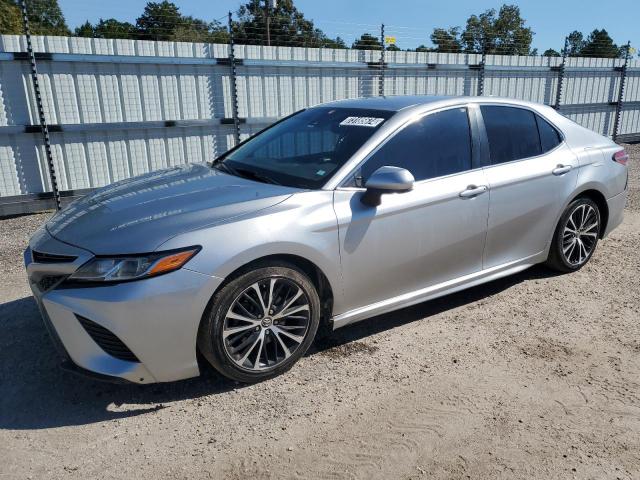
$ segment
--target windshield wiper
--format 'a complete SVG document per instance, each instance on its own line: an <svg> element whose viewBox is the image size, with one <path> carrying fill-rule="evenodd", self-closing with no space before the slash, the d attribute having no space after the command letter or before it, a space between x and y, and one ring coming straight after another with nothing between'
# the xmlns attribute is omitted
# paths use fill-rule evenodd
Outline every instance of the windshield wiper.
<svg viewBox="0 0 640 480"><path fill-rule="evenodd" d="M236 176L241 176L235 169L222 162L217 162L212 164L212 167L223 172Z"/></svg>
<svg viewBox="0 0 640 480"><path fill-rule="evenodd" d="M269 176L247 169L241 168L233 168L234 171L241 176L245 178L271 184L280 185L282 184Z"/></svg>
<svg viewBox="0 0 640 480"><path fill-rule="evenodd" d="M215 168L226 173L236 176L265 183L273 184L278 185L283 185L271 177L248 169L232 167L223 162L219 162L212 165Z"/></svg>

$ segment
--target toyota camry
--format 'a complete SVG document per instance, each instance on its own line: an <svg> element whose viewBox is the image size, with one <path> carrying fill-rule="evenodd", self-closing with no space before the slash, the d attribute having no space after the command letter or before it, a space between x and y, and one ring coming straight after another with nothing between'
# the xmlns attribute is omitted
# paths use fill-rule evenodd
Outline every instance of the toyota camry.
<svg viewBox="0 0 640 480"><path fill-rule="evenodd" d="M256 382L285 372L307 351L318 331L332 329L519 272L539 262L564 273L578 270L590 260L599 242L621 223L627 194L627 153L611 140L579 126L547 106L514 100L485 97L440 97L414 96L344 100L305 109L281 120L236 146L209 164L191 164L131 178L97 190L60 211L34 234L24 255L29 281L46 325L68 368L100 378L141 383L164 382L197 376L205 361L226 377L243 382Z"/></svg>

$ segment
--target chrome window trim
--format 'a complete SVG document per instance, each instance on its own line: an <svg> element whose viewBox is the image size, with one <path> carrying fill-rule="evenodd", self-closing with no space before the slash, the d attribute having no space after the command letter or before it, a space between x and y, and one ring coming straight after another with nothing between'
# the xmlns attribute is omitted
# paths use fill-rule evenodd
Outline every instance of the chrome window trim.
<svg viewBox="0 0 640 480"><path fill-rule="evenodd" d="M475 128L478 136L478 144L480 152L480 165L464 172L474 171L483 168L489 168L541 157L555 151L563 145L568 146L565 133L560 127L534 106L524 104L514 103L508 99L472 98L465 97L458 102L452 103L454 99L450 98L435 102L409 107L405 110L398 110L383 126L380 131L375 134L330 178L319 190L330 190L359 187L348 187L343 184L353 174L354 170L393 135L408 123L427 114L434 113L452 108L467 107L474 117L469 120L476 122ZM479 108L484 105L499 106L524 109L538 115L550 124L560 135L562 140L555 148L537 156L520 159L493 165L487 164L490 159L490 151L483 118ZM483 150L487 150L487 159L483 158ZM475 140L472 140L472 146L476 146ZM473 132L475 127L471 126Z"/></svg>
<svg viewBox="0 0 640 480"><path fill-rule="evenodd" d="M362 187L355 187L351 185L345 185L356 171L385 145L389 141L410 124L429 115L440 113L444 111L460 108L467 108L467 117L469 125L469 129L471 152L471 162L472 168L463 171L441 176L416 181L413 185L421 185L426 182L434 180L458 175L481 169L482 165L473 168L473 159L474 139L471 108L469 102L465 102L457 104L443 106L432 110L416 112L397 126L394 130L388 133L386 137L381 140L367 153L365 157L357 162L340 180L336 189L351 188L359 190L367 190Z"/></svg>
<svg viewBox="0 0 640 480"><path fill-rule="evenodd" d="M537 110L528 106L508 103L494 102L477 102L478 107L478 120L480 124L479 127L483 137L482 141L486 143L488 150L489 156L486 160L488 163L483 167L487 169L515 163L525 161L537 159L545 156L560 148L561 146L566 145L566 138L563 131L553 122ZM520 109L529 111L539 116L555 129L560 134L561 142L552 149L538 155L516 159L506 162L491 164L491 156L490 145L485 126L484 119L481 109L482 106L494 106ZM540 135L538 128L538 136Z"/></svg>

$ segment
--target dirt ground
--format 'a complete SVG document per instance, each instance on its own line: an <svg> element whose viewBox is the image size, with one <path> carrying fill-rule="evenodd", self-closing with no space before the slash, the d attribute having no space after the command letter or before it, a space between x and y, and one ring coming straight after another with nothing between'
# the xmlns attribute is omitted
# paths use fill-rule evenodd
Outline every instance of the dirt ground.
<svg viewBox="0 0 640 480"><path fill-rule="evenodd" d="M37 215L0 221L0 263L4 270L0 298L0 478L221 478L506 479L640 479L640 228L640 145L627 147L632 154L631 196L624 224L599 246L591 262L578 273L558 276L540 267L464 292L347 327L318 345L285 376L256 385L242 386L211 376L171 384L118 386L82 379L59 370L57 358L27 287L21 262L28 236L47 216Z"/></svg>

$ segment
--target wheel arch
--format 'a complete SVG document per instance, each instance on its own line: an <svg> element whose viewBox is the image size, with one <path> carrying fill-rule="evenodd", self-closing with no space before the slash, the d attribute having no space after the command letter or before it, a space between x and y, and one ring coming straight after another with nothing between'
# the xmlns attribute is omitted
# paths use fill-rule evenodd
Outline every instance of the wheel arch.
<svg viewBox="0 0 640 480"><path fill-rule="evenodd" d="M317 289L321 304L321 326L330 328L332 316L334 297L334 288L325 272L314 262L300 255L288 253L272 253L251 260L237 267L227 275L215 291L211 293L211 298L203 314L203 319L209 310L211 302L218 291L219 291L231 281L246 272L265 265L288 264L295 266L304 272L309 278Z"/></svg>
<svg viewBox="0 0 640 480"><path fill-rule="evenodd" d="M601 222L599 234L599 238L602 239L607 228L609 217L609 209L606 198L602 192L596 188L592 187L589 187L575 194L570 200L568 204L579 198L588 198L594 202L598 207L601 217Z"/></svg>

